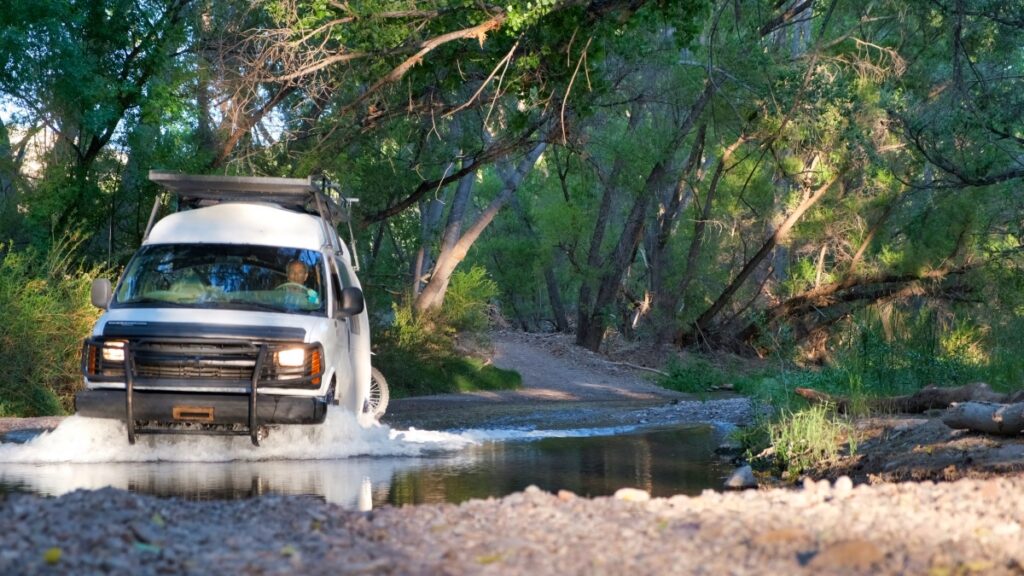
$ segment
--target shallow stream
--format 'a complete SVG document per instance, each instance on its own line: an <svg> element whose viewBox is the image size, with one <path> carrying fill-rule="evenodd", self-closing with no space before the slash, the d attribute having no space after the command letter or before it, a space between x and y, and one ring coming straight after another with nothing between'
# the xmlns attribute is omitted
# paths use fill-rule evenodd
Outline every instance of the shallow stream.
<svg viewBox="0 0 1024 576"><path fill-rule="evenodd" d="M650 428L640 424L622 425L621 406L602 419L600 406L565 413L589 415L582 419L551 411L540 414L541 421L554 425L543 428L524 411L518 419L467 428L428 431L416 428L406 416L390 426L358 421L345 413L331 413L323 426L273 430L258 449L249 444L248 438L147 436L131 447L124 438L124 426L117 422L70 417L55 430L37 435L9 434L0 445L0 491L25 491L45 495L59 495L78 489L92 489L110 486L143 493L192 499L237 499L269 494L305 494L350 508L367 509L385 504L397 505L431 502L459 502L474 498L499 497L532 485L554 492L563 489L585 496L610 495L623 486L641 488L658 497L719 487L730 466L714 454L729 427L711 424Z"/></svg>

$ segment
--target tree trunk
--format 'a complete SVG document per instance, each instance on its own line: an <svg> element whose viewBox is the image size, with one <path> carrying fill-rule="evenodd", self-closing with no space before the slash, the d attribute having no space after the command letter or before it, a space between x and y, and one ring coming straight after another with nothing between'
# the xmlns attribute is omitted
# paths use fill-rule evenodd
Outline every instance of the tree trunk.
<svg viewBox="0 0 1024 576"><path fill-rule="evenodd" d="M465 211L473 192L476 173L471 171L460 179L456 188L456 192L451 204L446 225L442 237L438 257L438 261L446 259L458 242L462 228ZM449 278L444 278L440 287L441 299L446 291ZM431 258L429 263L424 265L424 273L434 263ZM441 216L440 212L436 216L439 222ZM443 211L443 202L439 202L441 209ZM419 296L419 289L414 295ZM433 236L432 230L429 237Z"/></svg>
<svg viewBox="0 0 1024 576"><path fill-rule="evenodd" d="M613 163L612 168L604 182L604 188L587 256L587 270L595 272L599 270L602 264L601 249L611 214L613 200L618 190L617 180L624 163L624 157L617 156ZM581 334L591 333L591 321L593 314L592 301L593 287L591 280L584 278L580 285L577 310L577 344L591 348L582 341ZM634 112L630 115L624 137L628 138L633 134L640 121L641 114Z"/></svg>
<svg viewBox="0 0 1024 576"><path fill-rule="evenodd" d="M560 288L553 264L548 262L543 267L548 298L554 319L554 324L557 331L565 333L569 331L568 317L563 302Z"/></svg>
<svg viewBox="0 0 1024 576"><path fill-rule="evenodd" d="M623 231L608 263L600 266L600 243L594 240L602 240L608 214L599 211L598 222L588 258L588 265L591 270L603 270L599 280L596 299L590 304L591 287L586 280L581 284L576 344L597 352L603 339L607 310L612 304L619 291L625 271L636 251L642 237L648 209L652 200L662 188L671 170L672 158L685 140L714 94L716 83L709 81L677 128L673 138L664 151L661 158L656 162L645 180L644 188L635 199L625 223ZM602 210L610 213L609 187L605 188L605 196L602 200ZM596 237L599 231L602 238Z"/></svg>
<svg viewBox="0 0 1024 576"><path fill-rule="evenodd" d="M512 197L525 177L535 164L546 146L546 142L540 142L520 162L515 171L506 179L504 189L485 209L474 224L467 229L449 251L439 257L429 281L414 302L414 309L417 315L440 310L449 281L456 268L465 259L469 249L495 217L500 210Z"/></svg>
<svg viewBox="0 0 1024 576"><path fill-rule="evenodd" d="M758 336L764 325L786 322L794 327L797 340L802 339L848 315L851 311L869 304L903 298L916 297L930 297L951 300L965 300L973 288L961 278L978 264L959 266L955 268L933 270L920 274L849 277L839 282L824 285L795 296L767 310L763 323L751 322L735 334L740 341L750 342Z"/></svg>
<svg viewBox="0 0 1024 576"><path fill-rule="evenodd" d="M995 392L985 383L979 382L956 387L944 387L928 386L913 394L909 395L866 399L864 408L885 413L922 413L928 410L944 409L955 403L970 402L996 402L1019 401L1024 393L1018 393L1011 395ZM850 398L833 396L816 390L805 388L795 388L794 393L816 404L832 404L838 412L845 413L852 407Z"/></svg>
<svg viewBox="0 0 1024 576"><path fill-rule="evenodd" d="M710 219L715 195L726 165L733 154L747 139L742 134L735 142L723 151L711 180L701 213L694 220L694 231L691 240L684 269L679 284L673 291L664 290L656 303L659 307L657 315L662 321L655 333L655 344L660 345L668 342L676 328L674 321L676 310L681 299L685 297L689 285L697 271L697 266L700 259L704 244L704 233L707 224Z"/></svg>
<svg viewBox="0 0 1024 576"><path fill-rule="evenodd" d="M577 329L577 344L596 352L602 343L606 321L606 312L618 294L625 270L633 253L641 238L647 210L652 196L648 188L661 182L665 172L664 163L658 162L648 178L648 184L635 200L624 225L623 232L610 260L605 267L605 272L601 277L598 287L598 293L586 322Z"/></svg>
<svg viewBox="0 0 1024 576"><path fill-rule="evenodd" d="M442 217L444 208L444 199L431 198L420 202L420 212L421 218L420 225L420 245L411 262L412 288L414 298L420 294L424 279L433 265L433 259L431 254L430 247Z"/></svg>
<svg viewBox="0 0 1024 576"><path fill-rule="evenodd" d="M666 272L672 264L668 244L676 228L679 217L690 205L695 195L693 184L687 179L696 174L701 161L706 133L706 122L699 127L690 155L681 172L671 198L661 208L656 236L650 243L651 297L650 306L654 319L653 323L654 341L656 346L664 343L675 328L676 312L681 294L669 288Z"/></svg>
<svg viewBox="0 0 1024 576"><path fill-rule="evenodd" d="M800 204L766 240L758 251L744 266L739 273L714 302L694 323L693 332L698 335L703 335L709 332L712 322L722 309L731 301L733 297L746 280L771 252L776 245L787 237L789 232L805 213L821 199L836 180L835 177L821 186L809 196L803 200Z"/></svg>
<svg viewBox="0 0 1024 576"><path fill-rule="evenodd" d="M1013 436L1024 432L1024 402L1009 404L970 401L953 406L942 418L943 423L954 429L964 429L991 434Z"/></svg>

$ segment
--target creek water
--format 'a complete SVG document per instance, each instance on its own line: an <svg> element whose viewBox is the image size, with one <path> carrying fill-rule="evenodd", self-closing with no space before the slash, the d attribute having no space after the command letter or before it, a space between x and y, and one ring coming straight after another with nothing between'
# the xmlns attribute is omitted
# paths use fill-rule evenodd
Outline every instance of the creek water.
<svg viewBox="0 0 1024 576"><path fill-rule="evenodd" d="M543 422L557 425L543 428L524 411L521 418L495 426L423 431L406 421L385 426L330 412L323 426L274 430L257 449L246 438L147 436L131 447L124 438L124 426L117 422L70 417L52 432L8 435L0 445L0 491L16 491L55 496L79 489L96 489L108 486L155 495L199 500L248 498L268 494L302 494L351 508L368 509L374 506L463 501L474 498L498 497L535 485L546 491L569 490L583 496L611 495L620 487L642 488L657 496L698 493L704 489L719 487L730 466L714 454L729 428L711 424L677 426L609 425L613 419L593 418L601 409L565 410L566 414L590 414L591 418L581 420L552 410L540 415Z"/></svg>

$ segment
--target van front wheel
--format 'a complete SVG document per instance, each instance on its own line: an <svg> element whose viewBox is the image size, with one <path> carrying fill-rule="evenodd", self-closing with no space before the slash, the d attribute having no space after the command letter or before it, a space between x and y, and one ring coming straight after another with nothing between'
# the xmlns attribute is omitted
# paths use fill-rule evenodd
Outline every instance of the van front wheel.
<svg viewBox="0 0 1024 576"><path fill-rule="evenodd" d="M367 402L368 406L368 410L377 420L383 416L387 409L390 397L389 390L386 380L381 372L376 367L371 367L371 378L369 394Z"/></svg>

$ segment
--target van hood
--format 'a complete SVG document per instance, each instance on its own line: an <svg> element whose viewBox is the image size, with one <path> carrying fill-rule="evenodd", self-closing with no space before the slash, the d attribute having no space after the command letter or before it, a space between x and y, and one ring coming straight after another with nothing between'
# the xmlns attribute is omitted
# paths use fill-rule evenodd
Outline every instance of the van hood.
<svg viewBox="0 0 1024 576"><path fill-rule="evenodd" d="M93 336L120 337L145 337L248 339L309 342L309 334L317 332L317 327L327 320L323 317L281 313L227 310L164 308L132 308L108 310L98 321L93 332Z"/></svg>

